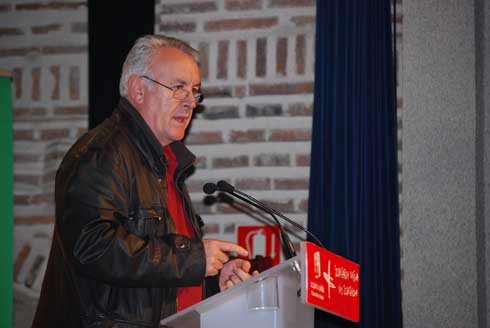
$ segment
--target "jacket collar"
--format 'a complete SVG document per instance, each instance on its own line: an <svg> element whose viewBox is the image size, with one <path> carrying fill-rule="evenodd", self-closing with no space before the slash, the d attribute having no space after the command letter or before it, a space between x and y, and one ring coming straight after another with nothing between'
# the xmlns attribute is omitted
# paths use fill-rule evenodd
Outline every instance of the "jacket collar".
<svg viewBox="0 0 490 328"><path fill-rule="evenodd" d="M166 162L162 146L143 118L127 99L121 97L115 113L120 113L122 120L129 130L132 139L144 158L152 169L156 172L159 177L165 177ZM177 158L178 166L175 172L180 172L186 170L195 163L195 157L181 141L176 141L170 144L170 145Z"/></svg>

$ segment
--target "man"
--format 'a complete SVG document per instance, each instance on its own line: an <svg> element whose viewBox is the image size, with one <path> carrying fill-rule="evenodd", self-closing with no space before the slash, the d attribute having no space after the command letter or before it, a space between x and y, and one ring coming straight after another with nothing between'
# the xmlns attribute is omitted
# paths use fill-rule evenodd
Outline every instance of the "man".
<svg viewBox="0 0 490 328"><path fill-rule="evenodd" d="M201 80L196 51L180 40L159 36L146 36L137 40L125 61L120 83L121 100L111 117L77 141L64 158L57 173L55 190L56 220L51 251L33 327L158 327L161 319L201 300L203 296L203 278L219 275L219 288L223 290L249 278L250 262L238 259L229 260L230 253L246 256L248 251L233 243L202 238L202 221L194 212L184 182L192 167L195 158L181 142L195 107L201 98L200 89Z"/></svg>

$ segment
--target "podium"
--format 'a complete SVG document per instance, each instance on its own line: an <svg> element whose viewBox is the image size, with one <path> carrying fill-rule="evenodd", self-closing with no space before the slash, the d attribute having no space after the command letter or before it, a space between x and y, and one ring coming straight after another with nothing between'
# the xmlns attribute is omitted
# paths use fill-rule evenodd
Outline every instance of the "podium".
<svg viewBox="0 0 490 328"><path fill-rule="evenodd" d="M160 326L168 328L184 327L189 328L263 328L313 328L314 318L314 309L308 305L302 304L299 296L301 280L300 269L300 257L296 256L232 288L219 293L195 305L162 320Z"/></svg>
<svg viewBox="0 0 490 328"><path fill-rule="evenodd" d="M314 307L354 322L359 322L359 265L309 242L302 242L300 254L245 281L232 288L219 293L195 305L162 320L161 327L170 328L184 327L189 328L299 328L314 328Z"/></svg>

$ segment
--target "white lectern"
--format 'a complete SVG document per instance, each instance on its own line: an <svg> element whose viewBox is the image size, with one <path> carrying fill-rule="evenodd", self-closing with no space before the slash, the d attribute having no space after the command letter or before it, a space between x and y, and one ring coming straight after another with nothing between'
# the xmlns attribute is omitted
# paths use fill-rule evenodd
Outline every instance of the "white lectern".
<svg viewBox="0 0 490 328"><path fill-rule="evenodd" d="M162 327L173 328L251 328L312 328L314 324L314 308L302 303L300 295L301 277L301 262L298 255L232 288L222 292L180 312L168 317L161 321Z"/></svg>

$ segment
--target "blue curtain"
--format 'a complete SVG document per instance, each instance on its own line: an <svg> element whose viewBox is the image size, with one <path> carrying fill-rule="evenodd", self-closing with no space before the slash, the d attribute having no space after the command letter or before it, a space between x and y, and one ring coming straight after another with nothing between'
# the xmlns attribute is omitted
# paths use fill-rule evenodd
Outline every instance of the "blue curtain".
<svg viewBox="0 0 490 328"><path fill-rule="evenodd" d="M318 0L317 5L315 85L308 220L308 228L318 235L327 248L360 264L361 270L360 278L361 288L360 323L357 324L317 311L314 327L357 327L388 328L401 327L401 304L397 162L396 112L393 49L390 4L390 0Z"/></svg>

